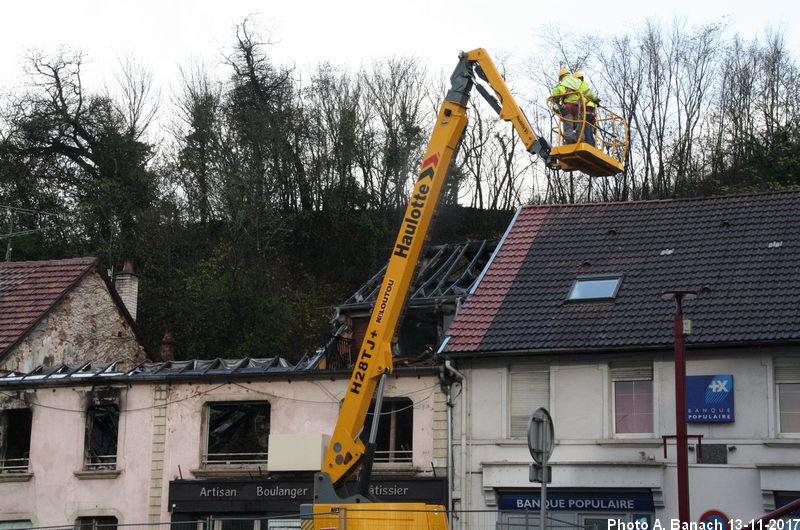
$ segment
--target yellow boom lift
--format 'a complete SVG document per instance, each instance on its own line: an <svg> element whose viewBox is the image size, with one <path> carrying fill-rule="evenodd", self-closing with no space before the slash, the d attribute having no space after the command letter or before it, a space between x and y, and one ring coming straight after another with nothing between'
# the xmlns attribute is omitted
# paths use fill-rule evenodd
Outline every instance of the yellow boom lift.
<svg viewBox="0 0 800 530"><path fill-rule="evenodd" d="M626 148L626 138L618 136L620 118L608 116L608 122L597 120L599 142L596 147L583 142L553 147L544 138L537 136L484 48L460 54L458 64L451 78L451 86L442 104L371 315L364 341L359 351L321 471L315 475L314 504L303 505L303 529L429 529L444 530L448 526L445 506L417 503L385 503L369 498L369 482L374 456L378 422L382 405L384 383L388 374L392 372L392 343L445 179L449 167L467 125L467 106L471 90L474 86L504 120L511 122L529 152L541 157L548 168L581 171L591 176L613 175L622 171ZM373 397L375 401L370 437L365 445L360 437ZM354 490L350 492L347 482L361 466ZM476 76L493 88L494 96L479 82ZM599 130L604 122L609 131Z"/></svg>

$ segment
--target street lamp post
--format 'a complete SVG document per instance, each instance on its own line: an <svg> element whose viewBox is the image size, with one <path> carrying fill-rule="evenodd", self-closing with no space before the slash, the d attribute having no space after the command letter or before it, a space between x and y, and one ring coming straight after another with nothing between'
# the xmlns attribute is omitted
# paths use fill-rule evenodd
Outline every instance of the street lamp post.
<svg viewBox="0 0 800 530"><path fill-rule="evenodd" d="M676 308L674 318L674 331L676 412L676 437L678 502L678 515L681 523L689 523L689 482L688 459L687 415L686 402L686 361L685 357L682 301L696 298L697 293L693 291L682 290L664 291L662 298L675 300Z"/></svg>

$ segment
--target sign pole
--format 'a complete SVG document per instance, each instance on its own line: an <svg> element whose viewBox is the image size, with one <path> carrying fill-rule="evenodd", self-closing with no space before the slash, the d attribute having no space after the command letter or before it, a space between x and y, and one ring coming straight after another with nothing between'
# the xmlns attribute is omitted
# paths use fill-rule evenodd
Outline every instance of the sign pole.
<svg viewBox="0 0 800 530"><path fill-rule="evenodd" d="M676 290L665 292L661 297L675 300L674 329L674 349L675 353L674 368L675 373L676 435L677 484L678 516L680 522L688 525L690 514L687 422L686 395L686 365L683 322L682 302L696 298L697 292Z"/></svg>
<svg viewBox="0 0 800 530"><path fill-rule="evenodd" d="M545 408L540 407L534 411L529 420L528 427L528 446L535 463L530 465L530 482L541 482L539 510L540 516L539 530L546 530L547 520L547 483L550 479L547 463L552 453L554 442L554 430L552 418Z"/></svg>
<svg viewBox="0 0 800 530"><path fill-rule="evenodd" d="M547 465L549 454L544 451L542 458L542 477L540 503L540 530L546 530L547 519L546 515L547 501L547 490L548 472ZM544 444L544 429L540 429L540 433L542 437L542 441Z"/></svg>

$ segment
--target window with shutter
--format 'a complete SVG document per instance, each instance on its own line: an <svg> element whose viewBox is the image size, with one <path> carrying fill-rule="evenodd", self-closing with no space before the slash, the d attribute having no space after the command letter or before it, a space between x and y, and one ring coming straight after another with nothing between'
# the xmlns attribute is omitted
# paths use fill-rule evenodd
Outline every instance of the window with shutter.
<svg viewBox="0 0 800 530"><path fill-rule="evenodd" d="M548 365L514 365L510 368L509 375L510 407L510 424L509 435L514 438L527 436L528 422L530 416L534 410L540 407L549 408L550 380Z"/></svg>
<svg viewBox="0 0 800 530"><path fill-rule="evenodd" d="M779 421L779 429L781 433L800 433L800 359L793 357L779 357L774 359L774 377L776 385L777 402Z"/></svg>
<svg viewBox="0 0 800 530"><path fill-rule="evenodd" d="M610 376L613 386L614 400L614 432L618 434L645 434L654 432L654 417L653 376L652 363L612 363L610 367Z"/></svg>

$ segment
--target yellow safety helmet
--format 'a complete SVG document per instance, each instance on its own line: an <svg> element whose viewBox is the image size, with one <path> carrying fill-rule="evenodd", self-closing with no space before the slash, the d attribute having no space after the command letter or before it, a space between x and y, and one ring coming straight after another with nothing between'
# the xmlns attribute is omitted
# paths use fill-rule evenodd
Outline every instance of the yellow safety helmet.
<svg viewBox="0 0 800 530"><path fill-rule="evenodd" d="M582 72L578 71L577 71L572 74L574 78L576 78L582 80L584 79L584 76Z"/></svg>
<svg viewBox="0 0 800 530"><path fill-rule="evenodd" d="M559 79L561 79L566 76L570 74L570 71L566 68L562 68L559 72Z"/></svg>

